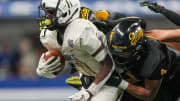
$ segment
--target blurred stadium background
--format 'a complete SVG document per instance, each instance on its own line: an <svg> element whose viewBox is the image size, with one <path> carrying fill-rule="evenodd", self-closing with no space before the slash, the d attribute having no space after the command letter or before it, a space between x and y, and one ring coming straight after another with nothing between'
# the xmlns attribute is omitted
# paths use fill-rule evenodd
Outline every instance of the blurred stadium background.
<svg viewBox="0 0 180 101"><path fill-rule="evenodd" d="M41 0L0 0L0 101L67 101L67 97L73 94L76 90L65 84L65 79L70 75L62 75L58 78L50 80L48 79L38 77L35 72L40 54L45 50L41 45L39 39L39 33L40 33L36 19L38 16L38 6ZM83 6L88 7L93 10L101 10L106 9L110 11L117 11L126 14L130 16L139 16L145 18L148 24L147 29L165 29L178 28L174 24L167 20L166 18L159 14L155 14L146 8L139 7L139 2L142 0L81 0ZM180 12L180 0L153 0L176 12Z"/></svg>

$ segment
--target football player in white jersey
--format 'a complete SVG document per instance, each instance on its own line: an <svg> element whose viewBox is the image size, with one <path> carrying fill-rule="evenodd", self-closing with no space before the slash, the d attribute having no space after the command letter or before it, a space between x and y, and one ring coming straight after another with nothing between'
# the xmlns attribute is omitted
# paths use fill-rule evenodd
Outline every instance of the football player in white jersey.
<svg viewBox="0 0 180 101"><path fill-rule="evenodd" d="M82 89L77 93L74 95L69 97L71 101L114 101L116 98L118 94L119 90L117 87L118 86L122 89L126 89L128 85L127 83L123 81L118 74L114 72L115 67L110 55L105 47L106 47L106 39L104 33L98 30L95 25L91 22L90 21L79 18L80 8L80 4L79 0L42 0L41 5L41 7L45 13L45 19L47 19L48 23L52 23L53 26L56 26L56 31L61 33L62 36L58 37L59 38L61 38L62 45L60 48L64 55L68 55L73 57L71 61L78 66L75 67L78 71L84 75L91 76L95 78L92 84L86 89ZM60 62L54 61L52 62L54 63L46 63L50 61L44 61L44 58L40 58L39 63L37 70L37 73L42 76L44 76L44 72L43 69L45 69L49 68L49 66L53 64L55 69L61 65ZM49 43L49 42L46 44L52 44L52 48L54 48L53 44L58 42L55 42ZM52 60L54 58L52 57L48 59ZM60 61L60 58L56 59ZM60 40L58 39L55 41Z"/></svg>

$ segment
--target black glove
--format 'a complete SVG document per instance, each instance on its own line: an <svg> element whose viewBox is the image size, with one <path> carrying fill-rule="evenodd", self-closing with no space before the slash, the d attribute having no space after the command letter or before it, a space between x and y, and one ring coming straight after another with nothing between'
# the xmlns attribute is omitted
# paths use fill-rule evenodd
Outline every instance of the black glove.
<svg viewBox="0 0 180 101"><path fill-rule="evenodd" d="M86 89L92 84L95 79L94 77L90 76L82 75L82 77L80 79L82 83L82 86Z"/></svg>
<svg viewBox="0 0 180 101"><path fill-rule="evenodd" d="M160 5L155 2L145 1L141 2L140 1L140 6L144 7L145 6L149 7L148 8L156 13L161 13L165 8L164 7Z"/></svg>

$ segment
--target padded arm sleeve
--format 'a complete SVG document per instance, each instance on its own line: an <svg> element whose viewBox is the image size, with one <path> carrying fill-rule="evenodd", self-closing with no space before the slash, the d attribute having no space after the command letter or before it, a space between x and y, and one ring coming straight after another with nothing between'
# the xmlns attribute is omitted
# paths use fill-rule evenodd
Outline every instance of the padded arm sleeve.
<svg viewBox="0 0 180 101"><path fill-rule="evenodd" d="M165 16L171 21L175 24L179 26L180 26L180 14L179 14L167 9L164 9L164 11L163 9L161 13Z"/></svg>

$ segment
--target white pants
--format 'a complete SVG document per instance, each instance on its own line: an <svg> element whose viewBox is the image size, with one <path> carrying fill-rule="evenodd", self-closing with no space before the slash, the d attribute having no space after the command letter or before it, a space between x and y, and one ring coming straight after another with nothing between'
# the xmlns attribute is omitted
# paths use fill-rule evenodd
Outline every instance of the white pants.
<svg viewBox="0 0 180 101"><path fill-rule="evenodd" d="M121 95L123 91L119 91L118 88L110 86L106 86L102 87L100 91L95 95L91 98L91 101L116 101L117 98L120 93Z"/></svg>

